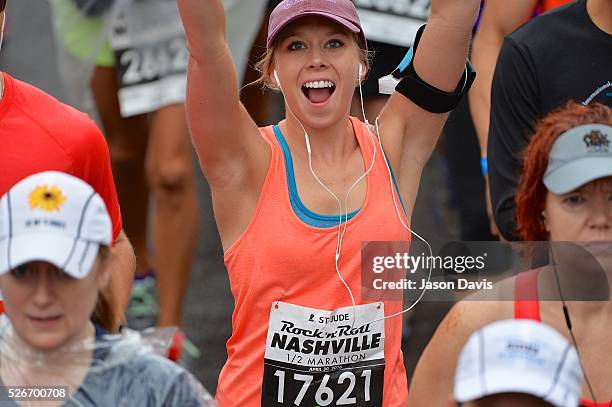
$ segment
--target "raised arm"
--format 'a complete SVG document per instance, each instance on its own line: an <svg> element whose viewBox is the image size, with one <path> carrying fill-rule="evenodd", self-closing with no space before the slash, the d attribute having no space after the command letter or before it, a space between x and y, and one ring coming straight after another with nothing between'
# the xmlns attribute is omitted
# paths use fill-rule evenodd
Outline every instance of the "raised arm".
<svg viewBox="0 0 612 407"><path fill-rule="evenodd" d="M186 109L191 135L199 157L200 165L211 189L216 221L224 249L228 249L244 231L251 220L270 162L270 148L261 136L255 124L239 100L238 82L231 54L226 39L225 13L221 0L177 0L186 33L189 56Z"/></svg>
<svg viewBox="0 0 612 407"><path fill-rule="evenodd" d="M238 82L230 50L227 44L225 13L221 0L178 0L179 9L186 33L189 52L188 82L187 89L187 115L193 141L200 159L201 168L214 190L216 184L243 183L246 174L253 174L253 165L257 166L257 160L265 161L268 148L264 141L259 137L257 127L239 101Z"/></svg>
<svg viewBox="0 0 612 407"><path fill-rule="evenodd" d="M487 0L481 14L481 21L477 32L474 38L471 58L474 67L479 74L469 94L470 109L480 148L481 157L487 157L487 150L489 126L489 119L491 104L491 86L498 56L505 36L514 31L532 15L537 4L537 0L517 0L510 2L503 0ZM486 203L487 213L491 223L491 232L495 235L500 234L494 219L490 196L489 176L485 173L486 191Z"/></svg>
<svg viewBox="0 0 612 407"><path fill-rule="evenodd" d="M480 0L433 0L429 19L414 58L414 68L419 77L429 85L442 91L451 93L455 91L464 73L472 29L478 14ZM396 91L391 97L380 116L381 136L391 164L399 178L400 189L412 209L415 200L422 169L432 153L448 114L430 113Z"/></svg>
<svg viewBox="0 0 612 407"><path fill-rule="evenodd" d="M481 22L473 41L472 62L479 75L469 95L471 113L479 141L481 156L486 157L487 153L487 143L489 127L489 118L491 103L491 87L493 75L500 50L505 36L514 31L532 15L537 4L537 0L516 0L510 2L506 0L487 0L481 16Z"/></svg>

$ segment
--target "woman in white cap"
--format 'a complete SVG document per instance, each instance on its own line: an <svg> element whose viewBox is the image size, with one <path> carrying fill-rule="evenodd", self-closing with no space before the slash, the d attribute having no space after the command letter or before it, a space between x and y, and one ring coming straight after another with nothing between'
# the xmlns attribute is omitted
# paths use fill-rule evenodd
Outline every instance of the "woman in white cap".
<svg viewBox="0 0 612 407"><path fill-rule="evenodd" d="M612 137L612 109L600 104L584 105L573 102L542 119L524 154L524 163L517 195L517 225L524 241L545 243L551 263L500 282L487 297L489 301L463 301L455 305L441 324L419 361L411 386L411 406L442 403L452 387L454 367L460 350L471 333L494 320L515 318L543 321L572 341L580 354L584 377L581 392L581 406L609 406L612 402L612 365L610 357L612 350L610 319L612 307L609 297L612 279Z"/></svg>
<svg viewBox="0 0 612 407"><path fill-rule="evenodd" d="M126 402L132 405L153 406L194 406L209 405L211 399L201 385L185 370L164 358L153 354L151 345L147 345L138 334L111 335L104 329L109 322L108 303L101 294L109 275L108 261L112 234L110 218L102 198L85 182L68 174L57 172L43 172L28 177L13 186L0 200L0 288L4 297L5 313L0 322L0 398L15 406L11 399L20 402L47 400L58 404L86 406L116 406Z"/></svg>
<svg viewBox="0 0 612 407"><path fill-rule="evenodd" d="M227 361L221 373L216 398L222 406L317 405L404 406L407 398L407 383L401 348L401 298L384 302L362 295L359 255L362 241L410 240L409 224L422 170L432 152L447 116L470 85L474 75L465 65L471 30L478 13L479 0L434 0L427 27L418 34L414 54L396 73L399 84L376 123L376 131L349 115L353 94L368 72L366 41L354 4L348 0L283 0L270 15L266 53L260 64L262 84L283 91L287 118L275 126L259 129L240 103L236 76L226 40L224 11L221 0L178 0L190 50L187 103L188 119L203 172L212 190L213 204L235 303Z"/></svg>
<svg viewBox="0 0 612 407"><path fill-rule="evenodd" d="M531 320L521 319L496 321L473 333L461 351L457 363L451 407L459 405L466 407L575 407L579 406L581 381L583 377L577 353L571 343L559 333L547 325Z"/></svg>

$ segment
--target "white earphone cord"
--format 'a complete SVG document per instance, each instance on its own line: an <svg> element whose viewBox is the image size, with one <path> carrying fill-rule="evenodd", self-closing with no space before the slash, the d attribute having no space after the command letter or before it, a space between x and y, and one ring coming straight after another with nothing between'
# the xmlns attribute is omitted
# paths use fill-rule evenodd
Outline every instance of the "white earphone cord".
<svg viewBox="0 0 612 407"><path fill-rule="evenodd" d="M309 163L309 168L316 181L335 199L339 207L339 218L337 240L337 244L334 259L336 272L340 280L349 294L351 301L353 313L352 321L354 325L356 310L356 304L354 296L350 288L343 277L339 269L339 261L342 242L346 229L346 222L343 221L343 212L345 213L344 218L348 221L348 199L352 190L362 179L366 177L373 167L376 150L374 140L371 140L374 151L372 162L367 171L354 182L347 192L345 199L345 204L346 210L343 211L341 201L335 193L321 181L314 170L312 163L312 151L307 131L301 122L287 104L287 108L296 119L303 131L305 140ZM274 76L282 93L282 85L275 69ZM342 231L342 224L344 223L344 231ZM359 70L361 73L361 64Z"/></svg>
<svg viewBox="0 0 612 407"><path fill-rule="evenodd" d="M341 201L335 193L322 182L315 172L312 165L312 152L308 134L304 126L286 103L287 108L296 119L298 123L304 132L305 141L307 150L310 170L316 181L335 199L338 204L340 212L338 227L337 247L335 253L335 267L337 275L349 294L351 300L353 313L352 326L353 328L356 318L356 303L352 291L344 279L339 269L339 261L341 253L342 243L346 232L348 219L348 199L354 187L366 177L373 168L377 151L374 136L371 131L369 122L365 114L364 101L361 80L362 66L360 63L358 80L362 114L372 143L373 151L372 161L368 169L350 187L345 197L345 208L343 212ZM428 242L406 225L401 216L395 195L395 191L390 166L384 153L382 154L389 176L392 198L398 218L403 227L426 244L429 250L431 256L433 256L433 252ZM398 316L412 309L423 297L427 289L425 288L421 292L416 301L409 307L400 312L377 319L366 323L366 325L390 318ZM377 117L375 124L378 141L381 151L383 151L382 142L380 136L380 131ZM278 74L275 69L274 75L280 90L284 94ZM430 264L427 282L429 283L431 277L432 269Z"/></svg>

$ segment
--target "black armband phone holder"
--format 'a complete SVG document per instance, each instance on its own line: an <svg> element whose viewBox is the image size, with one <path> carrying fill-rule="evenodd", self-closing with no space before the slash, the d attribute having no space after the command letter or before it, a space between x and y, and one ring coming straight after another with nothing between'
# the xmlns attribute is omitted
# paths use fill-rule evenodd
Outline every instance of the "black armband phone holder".
<svg viewBox="0 0 612 407"><path fill-rule="evenodd" d="M393 89L401 94L423 109L432 113L446 113L452 111L459 103L461 99L471 87L477 74L475 73L468 59L464 73L457 86L454 92L449 93L432 86L421 79L415 70L414 65L414 55L416 55L420 39L425 28L425 24L418 29L414 44L398 68L389 76L380 79L379 82L381 93L391 93L393 87L391 84L395 85Z"/></svg>

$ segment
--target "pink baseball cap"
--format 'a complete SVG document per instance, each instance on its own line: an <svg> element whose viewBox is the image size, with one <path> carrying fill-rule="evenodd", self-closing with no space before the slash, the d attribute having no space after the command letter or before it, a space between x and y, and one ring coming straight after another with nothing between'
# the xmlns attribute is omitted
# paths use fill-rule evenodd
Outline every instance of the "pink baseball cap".
<svg viewBox="0 0 612 407"><path fill-rule="evenodd" d="M267 47L269 48L276 37L288 24L300 18L308 16L320 16L331 20L339 24L354 33L359 33L360 45L367 49L366 37L361 27L360 20L354 5L351 0L284 0L274 9L270 16L268 28Z"/></svg>

